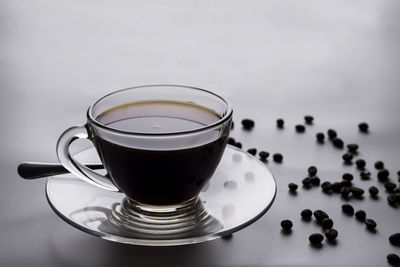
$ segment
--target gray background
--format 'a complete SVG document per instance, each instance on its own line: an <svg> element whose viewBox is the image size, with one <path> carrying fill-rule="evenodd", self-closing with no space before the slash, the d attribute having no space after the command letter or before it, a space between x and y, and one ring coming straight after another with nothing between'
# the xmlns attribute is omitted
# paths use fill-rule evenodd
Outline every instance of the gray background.
<svg viewBox="0 0 400 267"><path fill-rule="evenodd" d="M265 266L386 266L386 254L392 252L400 253L400 249L390 245L387 239L389 234L400 231L400 213L386 204L384 187L376 182L376 171L371 167L375 160L382 159L390 171L393 180L397 179L395 173L400 167L399 85L400 5L399 0L265 1L52 1L40 0L22 1L1 0L0 5L0 154L0 266L99 266L122 265ZM131 86L157 83L171 83L197 86L212 90L228 98L234 106L236 126L232 135L244 143L244 148L255 147L272 152L282 152L285 158L283 164L267 163L278 181L278 196L270 211L254 224L236 233L232 239L187 246L158 248L131 246L108 242L82 232L66 224L54 214L46 202L44 191L45 180L23 181L16 173L18 163L24 161L56 161L55 144L62 131L70 126L84 123L86 109L94 100L111 91ZM345 201L336 196L323 195L317 188L309 190L300 189L296 197L287 192L287 182L300 182L310 164L317 165L322 180L337 181L345 170L356 174L355 183L365 189L376 183L381 190L379 200L371 200L367 194L363 201L351 200L356 209L363 208L378 222L378 231L374 234L366 231L363 225L341 213L340 207ZM368 182L360 181L354 166L343 166L341 156L344 152L333 148L329 143L320 146L315 143L315 132L334 128L345 141L360 143L361 158L365 158L374 178ZM337 245L325 244L320 250L308 245L308 235L321 230L313 223L303 223L298 214L304 208L323 208L331 215L339 232ZM303 134L296 134L293 128L307 114L315 115L315 123ZM243 132L239 126L240 120L246 117L255 118L256 126L252 132ZM291 235L281 234L279 222L285 218L293 219L294 229ZM369 135L358 133L357 123L366 120L372 127ZM277 117L284 117L287 127L281 131L274 128Z"/></svg>

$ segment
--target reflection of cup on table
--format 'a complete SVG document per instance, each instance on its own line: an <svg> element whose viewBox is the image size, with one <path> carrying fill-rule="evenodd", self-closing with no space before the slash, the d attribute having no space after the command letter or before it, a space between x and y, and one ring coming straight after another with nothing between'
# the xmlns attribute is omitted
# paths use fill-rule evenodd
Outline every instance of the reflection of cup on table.
<svg viewBox="0 0 400 267"><path fill-rule="evenodd" d="M208 91L190 87L170 85L153 85L129 88L112 93L103 97L89 107L87 114L87 124L83 126L73 127L63 133L57 144L57 153L60 161L68 170L86 181L108 190L120 191L126 195L126 205L133 211L153 216L190 211L196 205L197 196L213 174L223 154L229 134L232 117L232 109L226 100ZM91 140L95 146L105 168L109 176L103 176L91 170L73 159L69 152L69 145L78 138L86 138Z"/></svg>

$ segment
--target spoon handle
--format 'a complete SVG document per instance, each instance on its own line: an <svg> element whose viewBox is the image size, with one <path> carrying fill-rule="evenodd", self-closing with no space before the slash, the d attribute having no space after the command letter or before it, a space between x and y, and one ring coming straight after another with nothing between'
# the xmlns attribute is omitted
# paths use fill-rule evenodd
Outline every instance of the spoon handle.
<svg viewBox="0 0 400 267"><path fill-rule="evenodd" d="M61 164L57 163L51 163L31 162L25 162L18 165L18 173L21 177L25 179L30 180L36 179L49 176L62 174L70 172L68 170L64 168ZM90 164L86 166L92 169L104 169L103 165L99 164Z"/></svg>

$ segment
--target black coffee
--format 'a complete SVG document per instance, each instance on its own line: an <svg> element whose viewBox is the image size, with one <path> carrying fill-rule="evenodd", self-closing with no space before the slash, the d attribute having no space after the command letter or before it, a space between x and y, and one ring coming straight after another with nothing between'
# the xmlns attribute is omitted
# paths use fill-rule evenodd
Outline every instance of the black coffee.
<svg viewBox="0 0 400 267"><path fill-rule="evenodd" d="M96 135L93 140L102 161L113 181L120 190L133 200L144 204L155 205L170 205L180 203L195 197L212 176L221 158L226 145L230 127L229 122L226 127L214 131L204 142L181 145L181 138L169 138L167 148L154 145L149 148L148 139L146 144L139 138L133 138L130 143L121 145L119 140L109 140L105 137ZM215 112L196 105L176 102L140 102L117 107L102 113L96 120L111 128L129 132L152 133L165 133L189 131L209 125L221 119Z"/></svg>

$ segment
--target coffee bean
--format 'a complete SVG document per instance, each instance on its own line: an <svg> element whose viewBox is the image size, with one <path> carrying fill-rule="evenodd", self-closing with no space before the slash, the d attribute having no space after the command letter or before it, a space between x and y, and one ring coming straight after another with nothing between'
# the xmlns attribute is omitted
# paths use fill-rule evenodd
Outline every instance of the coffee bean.
<svg viewBox="0 0 400 267"><path fill-rule="evenodd" d="M269 153L265 151L260 151L258 154L261 160L265 161L269 156Z"/></svg>
<svg viewBox="0 0 400 267"><path fill-rule="evenodd" d="M318 170L317 169L315 166L311 166L308 168L308 172L310 176L315 176Z"/></svg>
<svg viewBox="0 0 400 267"><path fill-rule="evenodd" d="M301 133L305 132L305 127L306 126L302 125L299 124L295 126L296 132Z"/></svg>
<svg viewBox="0 0 400 267"><path fill-rule="evenodd" d="M332 190L331 189L332 184L328 181L324 182L321 184L321 186L322 190L326 193L328 193Z"/></svg>
<svg viewBox="0 0 400 267"><path fill-rule="evenodd" d="M356 187L351 187L350 189L352 194L357 197L361 197L364 193L364 190L360 188Z"/></svg>
<svg viewBox="0 0 400 267"><path fill-rule="evenodd" d="M393 192L396 187L396 184L395 184L391 182L386 182L384 185L384 186L388 192Z"/></svg>
<svg viewBox="0 0 400 267"><path fill-rule="evenodd" d="M309 186L313 185L312 183L312 179L311 177L307 177L302 180L302 184L306 187L311 187Z"/></svg>
<svg viewBox="0 0 400 267"><path fill-rule="evenodd" d="M359 124L358 127L361 132L366 133L367 133L369 129L369 125L365 122L363 122Z"/></svg>
<svg viewBox="0 0 400 267"><path fill-rule="evenodd" d="M344 186L339 182L335 182L331 184L331 190L337 193L339 193L341 188Z"/></svg>
<svg viewBox="0 0 400 267"><path fill-rule="evenodd" d="M352 186L352 182L347 180L342 180L340 183L341 186L344 187L351 187Z"/></svg>
<svg viewBox="0 0 400 267"><path fill-rule="evenodd" d="M310 177L311 184L315 186L319 186L320 184L320 178L316 176L311 176L313 177Z"/></svg>
<svg viewBox="0 0 400 267"><path fill-rule="evenodd" d="M359 159L355 161L355 163L358 169L365 169L363 168L367 165L366 164L365 160L361 159Z"/></svg>
<svg viewBox="0 0 400 267"><path fill-rule="evenodd" d="M346 198L347 197L350 195L351 191L350 187L342 187L340 190L341 195Z"/></svg>
<svg viewBox="0 0 400 267"><path fill-rule="evenodd" d="M337 148L341 148L339 149L343 148L344 144L343 140L337 137L333 138L332 141L333 145Z"/></svg>
<svg viewBox="0 0 400 267"><path fill-rule="evenodd" d="M317 233L313 233L315 234L311 234L309 237L309 241L313 244L319 244L323 241L324 237L321 234Z"/></svg>
<svg viewBox="0 0 400 267"><path fill-rule="evenodd" d="M241 149L242 148L242 144L239 142L237 142L233 145L236 147Z"/></svg>
<svg viewBox="0 0 400 267"><path fill-rule="evenodd" d="M392 194L387 197L387 201L389 205L395 206L399 200L396 194Z"/></svg>
<svg viewBox="0 0 400 267"><path fill-rule="evenodd" d="M244 129L249 130L250 130L255 126L255 122L253 120L249 119L243 119L241 122Z"/></svg>
<svg viewBox="0 0 400 267"><path fill-rule="evenodd" d="M379 170L384 168L384 163L381 161L376 161L374 165L376 169L378 169Z"/></svg>
<svg viewBox="0 0 400 267"><path fill-rule="evenodd" d="M277 119L276 122L278 128L283 128L284 126L284 120L280 118L281 119Z"/></svg>
<svg viewBox="0 0 400 267"><path fill-rule="evenodd" d="M325 212L321 210L315 210L313 214L314 214L314 216L319 223L324 219L327 218L329 218L329 215Z"/></svg>
<svg viewBox="0 0 400 267"><path fill-rule="evenodd" d="M389 240L391 244L396 246L400 246L400 233L395 233L391 235L390 234Z"/></svg>
<svg viewBox="0 0 400 267"><path fill-rule="evenodd" d="M301 212L301 216L302 218L307 220L311 218L312 214L312 211L309 209L305 209Z"/></svg>
<svg viewBox="0 0 400 267"><path fill-rule="evenodd" d="M291 229L293 225L293 223L289 220L282 220L281 223L281 227L285 230L287 231Z"/></svg>
<svg viewBox="0 0 400 267"><path fill-rule="evenodd" d="M383 182L387 180L389 176L389 171L386 169L382 169L378 171L377 176L379 181Z"/></svg>
<svg viewBox="0 0 400 267"><path fill-rule="evenodd" d="M359 147L358 144L348 144L347 147L349 151L349 152L354 153L356 153Z"/></svg>
<svg viewBox="0 0 400 267"><path fill-rule="evenodd" d="M298 186L297 184L293 183L289 183L288 186L290 191L295 192L297 190Z"/></svg>
<svg viewBox="0 0 400 267"><path fill-rule="evenodd" d="M235 145L236 142L234 138L233 137L229 137L227 143L231 145Z"/></svg>
<svg viewBox="0 0 400 267"><path fill-rule="evenodd" d="M304 116L305 122L307 124L313 124L313 120L314 120L313 116L309 115L305 115L307 116Z"/></svg>
<svg viewBox="0 0 400 267"><path fill-rule="evenodd" d="M360 175L361 179L366 180L370 179L371 173L369 172L360 172Z"/></svg>
<svg viewBox="0 0 400 267"><path fill-rule="evenodd" d="M353 156L352 154L346 153L342 155L342 158L346 164L350 164L352 162Z"/></svg>
<svg viewBox="0 0 400 267"><path fill-rule="evenodd" d="M332 129L328 129L327 134L330 140L331 138L331 140L336 137L337 137L337 133L336 131Z"/></svg>
<svg viewBox="0 0 400 267"><path fill-rule="evenodd" d="M257 154L257 149L255 148L251 148L247 150L248 153L254 156Z"/></svg>
<svg viewBox="0 0 400 267"><path fill-rule="evenodd" d="M353 175L349 173L345 173L342 175L342 179L348 181L352 181L353 179Z"/></svg>
<svg viewBox="0 0 400 267"><path fill-rule="evenodd" d="M369 192L371 196L376 197L378 195L379 191L379 189L377 187L373 186L372 185L369 189Z"/></svg>
<svg viewBox="0 0 400 267"><path fill-rule="evenodd" d="M325 232L325 235L327 239L332 241L336 239L338 235L338 234L337 230L336 230L332 228L331 229L327 229L323 232Z"/></svg>
<svg viewBox="0 0 400 267"><path fill-rule="evenodd" d="M374 230L377 226L377 223L372 219L366 219L364 223L365 223L366 227L370 230Z"/></svg>
<svg viewBox="0 0 400 267"><path fill-rule="evenodd" d="M321 221L321 225L324 230L327 229L331 229L333 225L333 223L332 219L328 218L326 218Z"/></svg>
<svg viewBox="0 0 400 267"><path fill-rule="evenodd" d="M234 128L234 121L232 121L231 124L231 130L235 129Z"/></svg>
<svg viewBox="0 0 400 267"><path fill-rule="evenodd" d="M387 261L392 265L397 266L400 262L400 258L397 254L391 253L387 255Z"/></svg>
<svg viewBox="0 0 400 267"><path fill-rule="evenodd" d="M342 211L346 214L350 216L352 216L354 213L354 209L352 205L348 204L343 204L342 207Z"/></svg>
<svg viewBox="0 0 400 267"><path fill-rule="evenodd" d="M325 135L321 132L320 132L316 134L316 138L319 143L323 143L325 138Z"/></svg>
<svg viewBox="0 0 400 267"><path fill-rule="evenodd" d="M366 218L366 212L363 210L359 210L355 212L355 216L357 220L364 222Z"/></svg>
<svg viewBox="0 0 400 267"><path fill-rule="evenodd" d="M283 159L283 158L282 154L278 153L274 153L276 154L273 154L273 160L278 163L281 163Z"/></svg>

